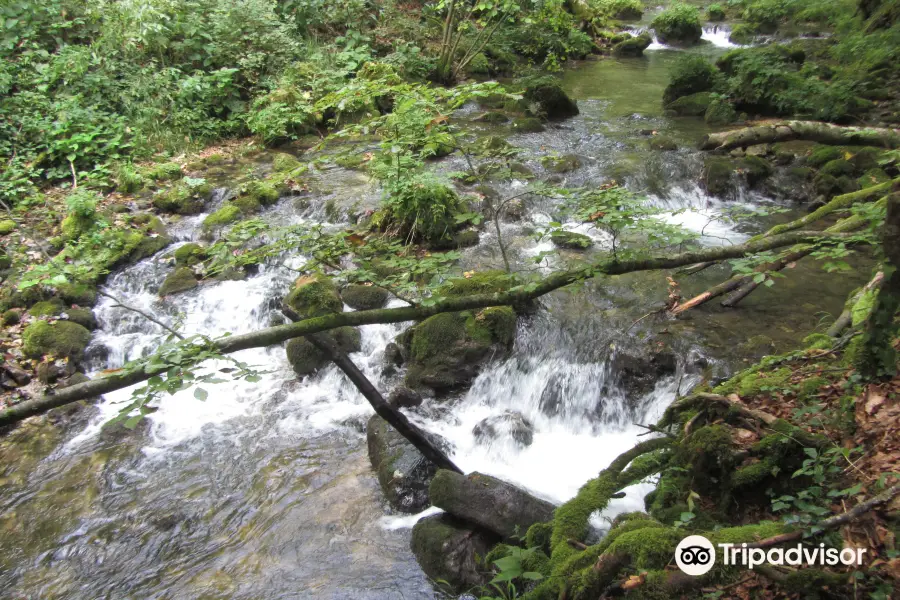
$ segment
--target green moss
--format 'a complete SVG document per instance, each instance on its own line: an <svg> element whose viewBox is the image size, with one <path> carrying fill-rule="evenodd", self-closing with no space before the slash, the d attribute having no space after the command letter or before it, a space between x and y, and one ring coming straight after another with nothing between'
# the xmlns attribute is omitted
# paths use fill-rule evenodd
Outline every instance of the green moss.
<svg viewBox="0 0 900 600"><path fill-rule="evenodd" d="M644 51L652 42L652 38L649 33L645 32L638 36L632 37L614 44L612 51L613 56L626 57L635 57L642 56Z"/></svg>
<svg viewBox="0 0 900 600"><path fill-rule="evenodd" d="M344 302L353 308L359 310L367 310L380 308L384 306L388 299L388 292L380 287L352 284L344 288L340 294Z"/></svg>
<svg viewBox="0 0 900 600"><path fill-rule="evenodd" d="M668 151L672 151L677 150L678 146L677 142L673 139L667 136L661 135L655 135L650 138L647 143L649 148L653 150Z"/></svg>
<svg viewBox="0 0 900 600"><path fill-rule="evenodd" d="M469 278L453 278L444 283L437 291L436 295L447 297L456 297L500 292L504 291L513 285L514 281L511 275L499 270L490 270L472 273Z"/></svg>
<svg viewBox="0 0 900 600"><path fill-rule="evenodd" d="M660 41L664 43L689 44L695 44L699 42L702 36L702 28L699 17L699 12L697 8L680 2L675 2L654 18L650 26L655 30Z"/></svg>
<svg viewBox="0 0 900 600"><path fill-rule="evenodd" d="M862 189L890 181L891 177L881 168L874 168L868 170L861 176L857 179L858 186Z"/></svg>
<svg viewBox="0 0 900 600"><path fill-rule="evenodd" d="M325 275L317 273L312 275L302 277L295 282L295 287L284 297L284 302L298 313L304 319L342 312L343 308L343 302L333 281Z"/></svg>
<svg viewBox="0 0 900 600"><path fill-rule="evenodd" d="M258 199L254 196L245 194L242 194L231 200L229 204L238 208L243 216L248 217L259 212L262 207Z"/></svg>
<svg viewBox="0 0 900 600"><path fill-rule="evenodd" d="M737 120L737 113L732 105L727 101L719 99L714 99L709 105L708 109L704 115L704 119L707 124L716 126L729 124Z"/></svg>
<svg viewBox="0 0 900 600"><path fill-rule="evenodd" d="M535 133L542 132L546 129L540 119L532 117L520 117L512 121L512 127L516 132L523 133Z"/></svg>
<svg viewBox="0 0 900 600"><path fill-rule="evenodd" d="M484 309L475 315L475 320L478 325L487 329L490 333L490 338L492 342L501 344L505 346L511 346L515 338L517 317L515 312L511 307L492 307Z"/></svg>
<svg viewBox="0 0 900 600"><path fill-rule="evenodd" d="M860 172L878 169L880 168L880 160L885 152L881 149L872 147L864 147L853 154L849 159L855 169Z"/></svg>
<svg viewBox="0 0 900 600"><path fill-rule="evenodd" d="M16 223L13 221L8 219L0 221L0 235L7 235L13 232L17 227Z"/></svg>
<svg viewBox="0 0 900 600"><path fill-rule="evenodd" d="M156 165L147 170L146 177L153 181L165 181L174 180L182 177L183 173L181 167L176 163L170 162Z"/></svg>
<svg viewBox="0 0 900 600"><path fill-rule="evenodd" d="M745 24L738 24L733 27L729 36L729 41L734 44L741 45L749 45L755 40L757 33L753 27Z"/></svg>
<svg viewBox="0 0 900 600"><path fill-rule="evenodd" d="M3 312L2 317L2 324L5 326L15 325L21 322L21 311L17 309L10 309Z"/></svg>
<svg viewBox="0 0 900 600"><path fill-rule="evenodd" d="M260 205L265 206L269 206L277 202L280 196L279 192L273 184L267 181L254 181L246 184L243 187L241 196L245 196L254 200Z"/></svg>
<svg viewBox="0 0 900 600"><path fill-rule="evenodd" d="M289 154L285 153L279 153L274 158L272 163L273 171L279 173L284 173L293 171L301 166L301 164L296 158Z"/></svg>
<svg viewBox="0 0 900 600"><path fill-rule="evenodd" d="M293 338L287 343L286 351L288 360L296 374L301 377L310 375L325 365L329 361L317 347L304 338ZM361 333L353 327L345 326L331 331L327 334L337 346L345 353L358 352L361 348Z"/></svg>
<svg viewBox="0 0 900 600"><path fill-rule="evenodd" d="M808 165L815 168L819 168L829 162L843 158L843 153L840 148L833 146L820 145L815 147L806 160Z"/></svg>
<svg viewBox="0 0 900 600"><path fill-rule="evenodd" d="M577 155L568 154L560 156L545 156L541 158L541 163L544 168L555 173L564 173L576 170L581 166L581 162Z"/></svg>
<svg viewBox="0 0 900 600"><path fill-rule="evenodd" d="M674 112L680 116L704 116L710 107L712 100L712 93L704 91L680 97L666 105L666 109Z"/></svg>
<svg viewBox="0 0 900 600"><path fill-rule="evenodd" d="M568 231L553 231L550 236L550 240L556 247L573 250L585 250L589 248L593 245L593 240L588 236L574 232Z"/></svg>
<svg viewBox="0 0 900 600"><path fill-rule="evenodd" d="M804 338L803 343L808 349L829 349L833 346L835 339L825 334L815 333Z"/></svg>
<svg viewBox="0 0 900 600"><path fill-rule="evenodd" d="M766 160L758 156L748 155L741 160L740 167L744 172L749 185L753 186L772 175L774 170L770 163Z"/></svg>
<svg viewBox="0 0 900 600"><path fill-rule="evenodd" d="M733 188L732 178L734 171L733 167L730 161L726 159L711 159L706 162L705 177L706 189L709 194L716 196L726 196Z"/></svg>
<svg viewBox="0 0 900 600"><path fill-rule="evenodd" d="M518 83L524 90L523 95L525 100L538 106L539 116L543 116L551 120L568 118L579 114L578 104L566 94L559 81L552 77L543 76L524 79Z"/></svg>
<svg viewBox="0 0 900 600"><path fill-rule="evenodd" d="M65 321L58 321L52 324L45 321L36 321L27 327L23 332L23 353L30 358L40 358L44 355L50 355L78 360L82 358L84 351L90 341L90 332L84 327L76 323Z"/></svg>
<svg viewBox="0 0 900 600"><path fill-rule="evenodd" d="M363 154L355 153L349 153L336 156L333 159L334 164L346 169L356 169L361 167L366 161L366 159Z"/></svg>
<svg viewBox="0 0 900 600"><path fill-rule="evenodd" d="M62 300L66 303L82 306L93 306L97 300L97 293L94 287L85 283L68 283L64 284L60 284L56 286L57 293Z"/></svg>
<svg viewBox="0 0 900 600"><path fill-rule="evenodd" d="M191 267L207 259L207 252L203 247L196 243L187 243L175 250L174 255L176 266L183 267Z"/></svg>
<svg viewBox="0 0 900 600"><path fill-rule="evenodd" d="M741 373L717 387L712 391L725 395L736 392L740 397L753 396L760 393L765 388L788 388L788 381L793 372L787 368L781 368L770 371L763 365L759 365Z"/></svg>
<svg viewBox="0 0 900 600"><path fill-rule="evenodd" d="M486 56L482 53L477 53L466 67L466 71L471 74L482 75L490 75L490 65Z"/></svg>
<svg viewBox="0 0 900 600"><path fill-rule="evenodd" d="M38 302L31 307L28 312L32 316L36 317L53 316L57 316L65 309L61 300L55 298L50 300Z"/></svg>
<svg viewBox="0 0 900 600"><path fill-rule="evenodd" d="M190 186L185 183L179 183L167 189L154 194L152 202L156 209L165 212L186 215L198 214L203 211L205 202L209 200L213 191L212 185L206 183L196 186Z"/></svg>
<svg viewBox="0 0 900 600"><path fill-rule="evenodd" d="M69 308L64 311L69 321L79 324L89 330L93 330L97 328L97 321L91 309L87 308Z"/></svg>
<svg viewBox="0 0 900 600"><path fill-rule="evenodd" d="M414 359L421 362L425 362L434 357L439 356L448 349L464 339L466 332L465 324L467 318L461 313L442 313L428 318L416 326L411 340L411 352Z"/></svg>
<svg viewBox="0 0 900 600"><path fill-rule="evenodd" d="M192 289L198 286L198 281L193 271L187 267L178 267L169 275L168 275L158 290L158 296L163 297Z"/></svg>
<svg viewBox="0 0 900 600"><path fill-rule="evenodd" d="M71 241L78 239L83 234L93 228L94 222L93 218L81 216L77 214L71 214L62 221L61 226L62 235L66 240Z"/></svg>
<svg viewBox="0 0 900 600"><path fill-rule="evenodd" d="M618 536L608 547L606 552L613 555L619 552L627 554L632 557L632 565L639 569L661 569L669 563L674 555L676 546L684 537L684 531L669 527L648 527L644 526L634 531L627 531Z"/></svg>
<svg viewBox="0 0 900 600"><path fill-rule="evenodd" d="M212 229L230 224L240 220L241 216L241 209L233 203L226 203L225 205L205 218L202 224L203 229L208 231Z"/></svg>
<svg viewBox="0 0 900 600"><path fill-rule="evenodd" d="M842 158L829 161L822 166L820 170L822 174L830 175L837 178L843 176L848 176L853 174L854 168L850 162Z"/></svg>
<svg viewBox="0 0 900 600"><path fill-rule="evenodd" d="M720 22L726 20L726 14L724 9L721 4L713 4L709 6L708 5L706 15L708 20L714 22Z"/></svg>
<svg viewBox="0 0 900 600"><path fill-rule="evenodd" d="M550 544L553 527L552 523L536 523L527 530L525 538L526 543L526 547L530 548L535 547L540 548L545 552L550 552Z"/></svg>

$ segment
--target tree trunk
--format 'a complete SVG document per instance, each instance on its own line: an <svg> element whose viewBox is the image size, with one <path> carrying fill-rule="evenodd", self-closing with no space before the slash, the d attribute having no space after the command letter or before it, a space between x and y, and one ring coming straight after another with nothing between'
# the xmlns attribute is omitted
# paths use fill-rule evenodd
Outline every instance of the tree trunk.
<svg viewBox="0 0 900 600"><path fill-rule="evenodd" d="M876 297L874 305L867 320L861 350L856 361L856 368L865 379L873 379L896 376L897 371L897 354L892 345L899 329L894 318L900 308L900 183L896 183L888 200L887 213L884 226L883 237L884 267L885 279Z"/></svg>
<svg viewBox="0 0 900 600"><path fill-rule="evenodd" d="M496 533L506 539L516 536L522 537L532 524L551 521L555 507L552 503L537 498L521 488L488 475L477 473L465 475L442 470L435 475L429 488L429 494L432 504L459 518Z"/></svg>
<svg viewBox="0 0 900 600"><path fill-rule="evenodd" d="M812 141L824 144L837 145L877 146L891 149L900 147L900 130L887 128L876 128L839 126L827 123L807 121L779 121L725 132L715 133L705 136L700 145L701 150L725 151L739 147L747 147L752 145L799 140Z"/></svg>
<svg viewBox="0 0 900 600"><path fill-rule="evenodd" d="M848 327L852 324L852 310L863 294L880 287L883 281L884 273L879 270L873 277L863 288L849 298L845 304L845 308L836 320L829 328L826 333L830 337L838 337Z"/></svg>
<svg viewBox="0 0 900 600"><path fill-rule="evenodd" d="M675 255L619 260L605 259L589 265L555 273L528 287L521 286L505 292L446 298L427 306L404 307L337 313L264 329L245 334L224 336L211 341L212 349L224 355L247 349L275 345L294 338L347 326L394 323L424 319L437 314L498 306L525 304L560 288L601 275L619 275L631 272L670 269L706 261L718 261L739 258L765 251L801 243L827 239L840 239L842 235L831 235L817 231L798 231L739 245L694 250ZM84 383L53 391L43 396L17 404L0 412L0 428L66 404L126 388L166 372L169 366L138 368L132 365L130 369L121 369Z"/></svg>

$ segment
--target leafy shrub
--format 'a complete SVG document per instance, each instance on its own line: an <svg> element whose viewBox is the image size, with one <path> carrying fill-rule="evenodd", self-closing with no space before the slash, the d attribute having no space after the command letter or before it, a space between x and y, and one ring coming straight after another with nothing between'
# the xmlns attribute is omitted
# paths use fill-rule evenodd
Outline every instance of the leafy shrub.
<svg viewBox="0 0 900 600"><path fill-rule="evenodd" d="M699 41L702 35L702 28L699 16L699 10L695 7L684 3L676 2L654 18L651 24L660 40L665 42L693 44Z"/></svg>
<svg viewBox="0 0 900 600"><path fill-rule="evenodd" d="M430 174L422 174L393 181L388 188L388 195L384 203L390 215L391 227L396 234L407 240L423 240L429 242L438 242L447 237L457 228L456 215L462 212L461 200L453 189Z"/></svg>
<svg viewBox="0 0 900 600"><path fill-rule="evenodd" d="M719 83L720 77L714 65L702 57L688 54L680 57L673 68L669 84L664 91L663 101L667 105L680 97L715 89Z"/></svg>
<svg viewBox="0 0 900 600"><path fill-rule="evenodd" d="M724 21L726 17L725 9L723 8L721 4L716 3L711 5L707 7L707 19L711 21Z"/></svg>
<svg viewBox="0 0 900 600"><path fill-rule="evenodd" d="M538 10L522 17L516 26L504 30L499 36L502 43L518 54L536 61L546 61L551 57L556 60L565 60L569 58L582 58L592 51L593 43L589 36L580 30L574 16L566 10L563 0L548 0L540 4Z"/></svg>

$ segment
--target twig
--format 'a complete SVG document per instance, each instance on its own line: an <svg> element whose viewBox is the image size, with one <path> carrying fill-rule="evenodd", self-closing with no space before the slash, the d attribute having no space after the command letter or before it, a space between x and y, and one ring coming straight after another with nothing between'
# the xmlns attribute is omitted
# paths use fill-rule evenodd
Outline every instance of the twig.
<svg viewBox="0 0 900 600"><path fill-rule="evenodd" d="M126 304L114 296L99 289L98 288L97 293L114 301L117 306L129 311L133 312L143 317L164 329L179 339L183 340L186 338L177 331L149 314L140 309Z"/></svg>

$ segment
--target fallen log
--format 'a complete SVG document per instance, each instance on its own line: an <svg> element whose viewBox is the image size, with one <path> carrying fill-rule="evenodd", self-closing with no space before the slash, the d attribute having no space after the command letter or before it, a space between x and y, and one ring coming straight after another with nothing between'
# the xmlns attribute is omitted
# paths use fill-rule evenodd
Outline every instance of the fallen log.
<svg viewBox="0 0 900 600"><path fill-rule="evenodd" d="M475 472L468 475L464 475L440 469L432 481L428 491L431 501L434 505L461 519L470 522L495 533L506 539L516 536L523 536L532 524L551 521L556 507L550 502L537 498L521 488L488 475Z"/></svg>
<svg viewBox="0 0 900 600"><path fill-rule="evenodd" d="M835 125L827 123L808 121L780 121L728 131L710 134L704 137L700 144L700 150L725 151L736 148L763 144L801 140L831 145L845 145L876 146L891 149L900 147L900 130L889 128L877 128Z"/></svg>
<svg viewBox="0 0 900 600"><path fill-rule="evenodd" d="M853 308L862 296L862 295L879 287L883 281L884 273L879 270L865 286L851 297L845 304L844 310L826 332L828 336L836 338L840 336L843 331L852 324L852 320Z"/></svg>

